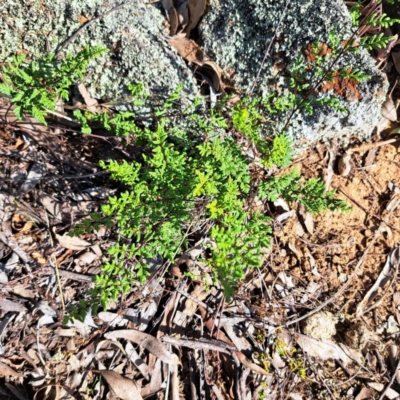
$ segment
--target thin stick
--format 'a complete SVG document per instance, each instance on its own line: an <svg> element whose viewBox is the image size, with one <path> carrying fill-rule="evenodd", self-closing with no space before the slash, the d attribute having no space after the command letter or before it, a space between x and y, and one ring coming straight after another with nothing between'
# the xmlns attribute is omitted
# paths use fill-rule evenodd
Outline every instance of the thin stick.
<svg viewBox="0 0 400 400"><path fill-rule="evenodd" d="M52 254L50 260L50 264L54 269L56 273L57 282L59 290L61 302L63 310L65 310L65 304L64 300L62 287L59 273L57 261L54 254ZM50 244L52 248L54 248L54 244L53 237L50 231L51 227L50 228L50 223L48 215L46 211L47 226L49 233Z"/></svg>
<svg viewBox="0 0 400 400"><path fill-rule="evenodd" d="M400 360L399 360L396 367L395 371L394 371L391 379L389 383L385 389L382 393L378 400L383 400L390 388L394 382L396 375L400 368Z"/></svg>
<svg viewBox="0 0 400 400"><path fill-rule="evenodd" d="M367 143L356 148L352 148L347 150L346 153L363 152L379 147L394 143L400 141L400 138L393 138L388 140L380 142L371 143Z"/></svg>
<svg viewBox="0 0 400 400"><path fill-rule="evenodd" d="M215 351L227 354L231 354L231 351L239 351L237 348L227 345L221 341L221 345L216 344L209 341L205 341L185 339L179 339L172 336L162 336L162 341L176 346L199 350L208 350Z"/></svg>

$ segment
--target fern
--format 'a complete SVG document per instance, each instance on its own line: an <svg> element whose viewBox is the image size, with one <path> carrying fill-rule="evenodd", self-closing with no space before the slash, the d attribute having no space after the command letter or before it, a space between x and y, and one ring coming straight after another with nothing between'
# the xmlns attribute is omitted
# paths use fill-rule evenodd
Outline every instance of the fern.
<svg viewBox="0 0 400 400"><path fill-rule="evenodd" d="M40 122L46 125L45 118L49 111L54 111L57 97L68 100L70 86L78 80L83 78L83 74L86 70L88 64L91 60L104 54L107 50L96 46L92 47L87 46L75 56L69 55L62 61L54 60L54 54L27 64L24 55L13 56L12 61L8 62L8 66L3 66L3 76L6 82L0 85L0 92L10 98L10 101L15 107L13 111L18 120L22 120L25 114L30 114Z"/></svg>

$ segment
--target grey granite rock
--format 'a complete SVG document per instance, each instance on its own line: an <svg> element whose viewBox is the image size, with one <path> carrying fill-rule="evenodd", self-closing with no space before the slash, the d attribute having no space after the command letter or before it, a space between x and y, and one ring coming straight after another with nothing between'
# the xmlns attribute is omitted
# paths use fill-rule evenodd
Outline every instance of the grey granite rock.
<svg viewBox="0 0 400 400"><path fill-rule="evenodd" d="M341 39L349 39L352 33L350 15L342 0L210 0L210 4L201 24L200 31L204 47L222 68L233 71L233 84L243 92L249 93L254 82L279 21L283 17L276 40L273 44L261 71L254 94L266 96L270 93L288 94L289 70L295 58L301 54L308 44L317 42L328 43L328 33L334 30ZM292 119L287 131L297 145L335 137L349 138L352 134L367 138L380 118L380 110L388 87L387 78L375 67L375 63L366 50L362 49L356 54L346 53L339 61L335 68L343 68L347 66L359 69L372 77L357 86L360 99L351 101L340 96L349 113L335 111L330 107L317 105L311 117L302 112L298 113ZM265 124L262 129L266 135L278 132L285 126L287 114L273 124ZM281 71L277 71L277 63L282 60L288 62L287 67ZM331 91L327 93L319 93L315 97L337 96ZM284 10L286 3L290 3L285 14ZM308 77L315 82L317 77Z"/></svg>
<svg viewBox="0 0 400 400"><path fill-rule="evenodd" d="M76 52L86 45L97 45L108 48L110 52L100 59L93 61L90 65L85 83L93 97L110 101L118 99L125 95L127 84L143 81L147 89L154 94L165 94L176 88L182 82L185 86L183 92L185 98L189 101L196 96L197 88L192 73L183 60L167 43L163 34L167 33L164 27L164 18L161 12L146 0L133 0L122 8L111 13L82 31L66 48L65 52ZM9 0L0 2L0 61L7 60L12 54L25 53L30 60L57 51L58 46L68 38L86 21L102 14L122 2L118 0Z"/></svg>

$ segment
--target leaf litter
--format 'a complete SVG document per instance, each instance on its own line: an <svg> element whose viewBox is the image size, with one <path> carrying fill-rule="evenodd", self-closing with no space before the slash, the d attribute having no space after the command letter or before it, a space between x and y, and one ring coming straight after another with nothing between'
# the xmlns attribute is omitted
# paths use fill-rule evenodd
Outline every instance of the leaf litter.
<svg viewBox="0 0 400 400"><path fill-rule="evenodd" d="M65 136L28 118L23 128L13 126L12 133L0 131L0 215L2 224L0 256L1 270L6 279L0 283L0 366L1 394L18 398L162 398L162 393L168 390L172 398L208 398L239 399L256 398L262 391L273 399L288 393L288 398L299 399L315 398L316 393L328 397L326 386L339 398L344 398L351 389L355 399L370 398L386 390L387 397L399 396L394 387L387 388L391 373L385 367L389 347L393 373L396 369L398 330L400 319L400 290L397 272L400 212L395 188L400 186L400 164L397 139L365 146L354 141L347 152L326 147L312 148L300 164L305 177L326 176L326 187L337 188L340 196L352 203L353 210L347 215L327 213L312 217L295 206L287 218L281 218L275 233L276 246L266 255L264 267L259 271L250 271L232 303L224 303L218 285L206 288L204 284L183 277L192 268L207 268L196 260L205 250L199 244L180 255L161 277L163 262L154 269L154 275L144 288L132 287L126 297L109 306L109 310L66 325L57 276L57 270L66 304L76 301L91 288L91 280L103 264L113 233L105 229L75 239L67 235L68 227L91 211L99 210L103 198L97 188L116 189L106 175L99 174L98 159L121 157L118 140L109 138L100 145L95 137ZM214 96L225 89L222 71L189 36L204 11L204 1L164 1L170 24L170 45L202 74ZM291 322L315 310L329 298L335 298L323 308L334 315L337 333L328 341L305 335L304 321L298 324ZM98 107L82 86L81 93L87 107ZM336 166L344 155L349 172L342 175ZM364 159L370 150L375 150L373 164ZM339 296L333 297L352 278L351 285ZM307 381L300 378L303 368L307 374ZM360 265L356 275L352 275L355 264ZM358 340L345 341L349 334ZM0 115L5 116L7 108L1 108ZM395 119L390 103L391 121Z"/></svg>

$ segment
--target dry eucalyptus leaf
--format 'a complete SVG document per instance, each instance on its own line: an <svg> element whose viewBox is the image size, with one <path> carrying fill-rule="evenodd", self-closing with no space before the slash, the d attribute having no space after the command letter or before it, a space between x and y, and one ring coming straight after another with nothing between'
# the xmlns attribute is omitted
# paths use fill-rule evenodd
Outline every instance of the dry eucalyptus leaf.
<svg viewBox="0 0 400 400"><path fill-rule="evenodd" d="M191 30L195 28L197 25L200 19L204 13L206 4L206 0L188 0L189 16L189 22L184 31L187 35L189 37Z"/></svg>
<svg viewBox="0 0 400 400"><path fill-rule="evenodd" d="M187 61L190 63L194 63L202 65L204 56L203 52L196 42L193 41L182 36L177 35L169 40L168 42L171 46L177 50L178 54L182 56Z"/></svg>
<svg viewBox="0 0 400 400"><path fill-rule="evenodd" d="M118 397L123 400L133 400L131 399L139 400L143 399L140 393L140 391L135 382L122 376L118 373L114 371L100 370L91 371L100 374L107 382L109 386L115 394Z"/></svg>
<svg viewBox="0 0 400 400"><path fill-rule="evenodd" d="M27 311L26 307L19 303L4 299L0 299L0 311L1 309L4 313L7 312L23 312Z"/></svg>
<svg viewBox="0 0 400 400"><path fill-rule="evenodd" d="M350 364L355 360L360 364L362 363L362 354L356 350L348 348L344 346L341 347L333 342L327 341L320 341L304 335L295 334L296 340L298 344L302 349L305 352L311 357L316 357L322 360L326 360L331 359L338 360L342 361L345 365Z"/></svg>
<svg viewBox="0 0 400 400"><path fill-rule="evenodd" d="M148 365L145 363L136 351L133 346L130 342L127 342L125 349L127 355L129 359L136 367L140 371L144 378L150 381L150 374Z"/></svg>
<svg viewBox="0 0 400 400"><path fill-rule="evenodd" d="M347 153L346 153L339 159L338 164L338 170L340 175L343 176L347 176L350 174L351 170L351 155Z"/></svg>
<svg viewBox="0 0 400 400"><path fill-rule="evenodd" d="M58 241L61 246L67 249L79 251L83 250L87 247L91 245L90 243L84 240L77 237L73 237L69 236L66 234L62 236L57 234L56 233L56 237Z"/></svg>
<svg viewBox="0 0 400 400"><path fill-rule="evenodd" d="M17 372L7 365L3 363L0 362L0 376L3 377L11 376L18 377L23 377L23 375Z"/></svg>
<svg viewBox="0 0 400 400"><path fill-rule="evenodd" d="M135 330L118 330L120 331L109 332L104 335L105 338L115 340L121 338L135 343L147 349L151 353L158 358L164 362L168 364L175 364L180 365L179 359L177 355L170 352L166 348L159 340L152 336L148 334Z"/></svg>

